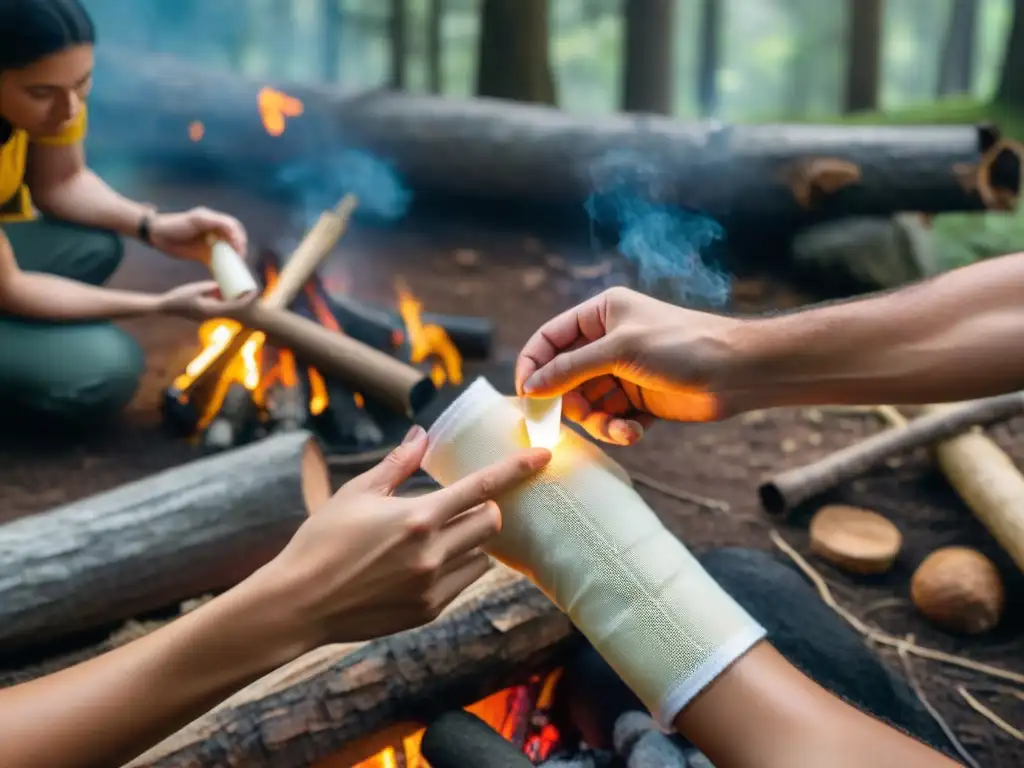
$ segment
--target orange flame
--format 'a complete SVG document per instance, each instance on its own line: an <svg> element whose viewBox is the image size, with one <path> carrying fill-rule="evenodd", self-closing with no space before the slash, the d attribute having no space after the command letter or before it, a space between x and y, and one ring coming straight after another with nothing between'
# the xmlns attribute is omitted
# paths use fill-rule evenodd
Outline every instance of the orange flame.
<svg viewBox="0 0 1024 768"><path fill-rule="evenodd" d="M200 142L205 134L205 125L200 121L193 121L188 127L188 132L190 140L194 142Z"/></svg>
<svg viewBox="0 0 1024 768"><path fill-rule="evenodd" d="M463 379L462 358L457 348L443 328L435 324L424 324L422 320L423 305L411 292L403 282L399 281L397 288L400 315L403 321L410 347L410 363L417 364L433 359L430 376L435 386L439 387L448 382L457 386L461 384Z"/></svg>
<svg viewBox="0 0 1024 768"><path fill-rule="evenodd" d="M262 87L258 94L258 109L263 126L269 135L275 137L281 136L286 128L287 119L301 116L304 112L304 105L302 101L287 94L269 87Z"/></svg>
<svg viewBox="0 0 1024 768"><path fill-rule="evenodd" d="M464 709L482 719L509 741L513 740L524 724L522 719L514 716L517 709L517 702L528 686L518 686L498 692ZM401 765L431 768L420 753L420 747L425 731L420 730L374 756L355 765L350 768L396 768ZM545 725L538 739L544 744L537 744L537 738L523 746L545 757L557 743L560 734L552 725ZM561 676L561 670L555 670L544 678L540 695L533 705L533 711L540 712L550 708L552 692ZM315 768L326 768L332 764L328 757ZM400 756L405 762L399 762Z"/></svg>

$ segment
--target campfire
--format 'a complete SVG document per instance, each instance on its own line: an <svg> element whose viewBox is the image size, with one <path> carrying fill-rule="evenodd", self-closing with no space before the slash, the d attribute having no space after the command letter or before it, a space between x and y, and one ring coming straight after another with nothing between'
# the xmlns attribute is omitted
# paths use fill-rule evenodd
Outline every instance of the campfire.
<svg viewBox="0 0 1024 768"><path fill-rule="evenodd" d="M321 371L316 364L284 345L271 343L265 333L247 328L241 321L225 318L203 322L198 331L199 350L164 394L164 422L177 433L196 437L211 451L226 450L281 431L311 429L333 453L361 453L383 448L410 425L412 413L399 411L373 390L362 391ZM415 367L436 388L463 384L463 360L487 358L494 329L486 318L430 316L405 281L398 280L393 311L360 303L347 295L329 293L316 270L301 284L282 288L282 258L271 248L261 250L256 269L264 284L262 303L277 301L285 309L328 330ZM314 228L291 257L319 262L341 234L352 206L343 203L324 220L334 225L328 233Z"/></svg>

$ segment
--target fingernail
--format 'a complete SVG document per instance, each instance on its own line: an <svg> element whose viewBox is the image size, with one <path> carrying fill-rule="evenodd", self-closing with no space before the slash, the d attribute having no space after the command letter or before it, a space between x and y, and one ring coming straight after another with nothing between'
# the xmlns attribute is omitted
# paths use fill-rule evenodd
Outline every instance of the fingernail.
<svg viewBox="0 0 1024 768"><path fill-rule="evenodd" d="M530 377L523 383L522 388L523 393L526 394L532 393L536 388L536 383L534 378Z"/></svg>
<svg viewBox="0 0 1024 768"><path fill-rule="evenodd" d="M403 445L413 443L420 439L421 436L425 434L425 431L421 425L413 425L404 438L402 442Z"/></svg>

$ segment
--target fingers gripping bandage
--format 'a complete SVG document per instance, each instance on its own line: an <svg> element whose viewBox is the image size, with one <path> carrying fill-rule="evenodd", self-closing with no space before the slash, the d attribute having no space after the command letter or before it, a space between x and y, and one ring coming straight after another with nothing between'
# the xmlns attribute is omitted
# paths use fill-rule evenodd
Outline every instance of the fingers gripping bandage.
<svg viewBox="0 0 1024 768"><path fill-rule="evenodd" d="M686 547L664 527L651 509L624 479L620 468L599 448L564 426L548 467L517 489L496 499L502 510L502 529L490 548L493 556L529 577L572 621L664 726L669 726L680 710L724 669L764 636L765 630L706 573ZM423 468L438 482L445 486L529 446L522 410L482 379L475 381L432 426Z"/></svg>

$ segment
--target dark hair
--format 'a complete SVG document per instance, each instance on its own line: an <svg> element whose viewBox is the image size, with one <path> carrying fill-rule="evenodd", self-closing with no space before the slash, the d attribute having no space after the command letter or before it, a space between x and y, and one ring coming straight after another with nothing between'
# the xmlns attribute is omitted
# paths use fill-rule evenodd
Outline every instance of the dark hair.
<svg viewBox="0 0 1024 768"><path fill-rule="evenodd" d="M95 42L95 28L90 15L79 0L0 0L0 71L24 67L71 47Z"/></svg>

